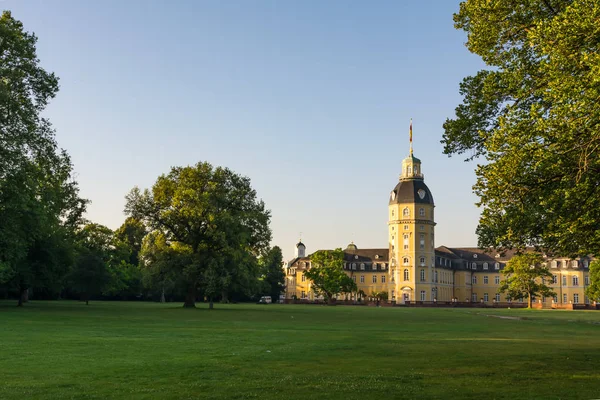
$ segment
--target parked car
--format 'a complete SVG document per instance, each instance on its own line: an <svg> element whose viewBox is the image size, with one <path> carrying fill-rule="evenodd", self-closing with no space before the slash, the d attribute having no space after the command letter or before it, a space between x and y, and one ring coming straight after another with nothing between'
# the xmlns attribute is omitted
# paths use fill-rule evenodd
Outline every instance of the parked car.
<svg viewBox="0 0 600 400"><path fill-rule="evenodd" d="M271 296L262 296L259 301L259 304L271 304L272 302Z"/></svg>

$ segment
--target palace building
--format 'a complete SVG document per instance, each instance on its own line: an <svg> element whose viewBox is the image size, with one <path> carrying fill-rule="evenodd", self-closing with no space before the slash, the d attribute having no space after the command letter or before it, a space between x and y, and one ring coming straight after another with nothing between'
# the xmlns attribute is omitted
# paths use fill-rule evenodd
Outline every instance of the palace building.
<svg viewBox="0 0 600 400"><path fill-rule="evenodd" d="M349 244L344 251L344 270L357 283L358 293L340 295L339 300L359 300L362 296L369 297L374 293L384 291L388 293L388 301L397 304L425 302L480 302L489 304L509 302L505 294L499 293L500 282L503 278L501 272L512 256L512 252L499 253L493 250L484 250L477 248L453 248L445 246L435 247L435 205L433 195L425 183L420 160L413 155L411 123L411 142L409 156L403 160L399 181L390 193L388 205L388 248L362 249L353 243ZM553 298L534 299L536 303L548 308L576 304L589 303L583 292L589 281L589 268L590 258L573 259L555 258L546 261L554 280L548 284L557 295ZM306 246L300 241L296 246L294 259L286 264L286 299L295 299L309 301L318 300L311 288L311 283L303 274L311 265L310 256L306 254ZM527 299L512 299L512 302L527 302Z"/></svg>

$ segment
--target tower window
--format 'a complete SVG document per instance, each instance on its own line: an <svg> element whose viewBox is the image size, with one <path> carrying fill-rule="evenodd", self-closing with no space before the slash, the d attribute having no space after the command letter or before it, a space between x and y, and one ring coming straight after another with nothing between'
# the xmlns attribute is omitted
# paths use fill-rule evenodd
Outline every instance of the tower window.
<svg viewBox="0 0 600 400"><path fill-rule="evenodd" d="M409 281L409 271L410 270L406 269L404 271L404 281Z"/></svg>
<svg viewBox="0 0 600 400"><path fill-rule="evenodd" d="M410 210L407 206L406 208L404 208L403 212L403 216L407 217L410 216Z"/></svg>
<svg viewBox="0 0 600 400"><path fill-rule="evenodd" d="M409 259L408 257L404 257L403 259L403 263L404 265L408 265L409 263Z"/></svg>
<svg viewBox="0 0 600 400"><path fill-rule="evenodd" d="M419 210L419 214L422 218L423 217L425 216L425 212L424 208L420 208Z"/></svg>

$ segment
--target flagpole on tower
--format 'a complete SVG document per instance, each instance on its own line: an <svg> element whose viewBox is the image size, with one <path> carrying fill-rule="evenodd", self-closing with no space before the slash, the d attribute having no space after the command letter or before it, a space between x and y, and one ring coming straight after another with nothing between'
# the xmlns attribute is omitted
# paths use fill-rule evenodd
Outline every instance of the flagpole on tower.
<svg viewBox="0 0 600 400"><path fill-rule="evenodd" d="M413 153L413 148L412 131L412 117L410 120L409 136L410 146L410 154L412 157Z"/></svg>

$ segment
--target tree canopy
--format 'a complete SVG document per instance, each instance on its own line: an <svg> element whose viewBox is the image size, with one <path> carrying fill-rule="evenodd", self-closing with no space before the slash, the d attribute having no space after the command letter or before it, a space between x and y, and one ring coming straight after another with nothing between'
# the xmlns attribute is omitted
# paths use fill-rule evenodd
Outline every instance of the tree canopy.
<svg viewBox="0 0 600 400"><path fill-rule="evenodd" d="M135 188L127 195L126 213L139 220L156 233L154 237L161 240L151 247L153 255L149 260L157 260L162 276L170 275L175 280L173 273L186 284L186 296L185 307L193 307L199 290L203 290L211 296L221 289L226 269L249 256L255 259L267 248L271 237L269 225L270 215L263 202L257 199L255 190L251 187L249 178L241 176L226 168L214 167L204 161L193 166L175 167L167 174L159 177L151 190Z"/></svg>
<svg viewBox="0 0 600 400"><path fill-rule="evenodd" d="M600 302L600 260L595 260L590 264L589 271L589 286L585 289L585 293L588 298L592 301Z"/></svg>
<svg viewBox="0 0 600 400"><path fill-rule="evenodd" d="M527 298L529 309L532 305L532 297L539 296L551 297L557 295L545 283L546 279L552 279L553 275L543 263L541 255L534 253L527 253L514 256L508 263L502 272L505 278L501 281L499 291L501 293L507 293L510 299Z"/></svg>
<svg viewBox="0 0 600 400"><path fill-rule="evenodd" d="M600 3L595 0L468 0L461 3L459 12L454 15L455 27L467 33L467 48L482 58L488 68L464 79L459 89L464 101L456 109L456 116L445 121L443 141L445 155L465 154L468 160L477 159L483 162L476 167L477 181L474 188L483 209L477 232L480 247L521 248L531 245L565 257L600 253L600 233L596 222L600 220L600 139L600 31L597 24L600 19Z"/></svg>
<svg viewBox="0 0 600 400"><path fill-rule="evenodd" d="M262 280L263 284L264 284L263 293L271 296L273 302L279 301L280 294L285 290L285 273L283 269L283 257L281 248L275 246L268 251L260 260Z"/></svg>
<svg viewBox="0 0 600 400"><path fill-rule="evenodd" d="M0 18L0 222L0 282L15 288L23 295L33 285L55 291L60 285L66 271L72 261L72 246L75 229L81 222L87 201L80 198L77 183L73 180L71 160L65 151L58 148L52 127L40 114L58 91L58 78L41 67L36 52L36 36L23 30L22 23L14 19L9 11L5 11Z"/></svg>
<svg viewBox="0 0 600 400"><path fill-rule="evenodd" d="M344 254L343 250L338 248L334 250L321 250L312 254L310 258L311 266L304 274L312 283L312 289L318 295L322 295L330 303L334 302L337 295L341 293L349 293L357 291L356 283L343 271Z"/></svg>

